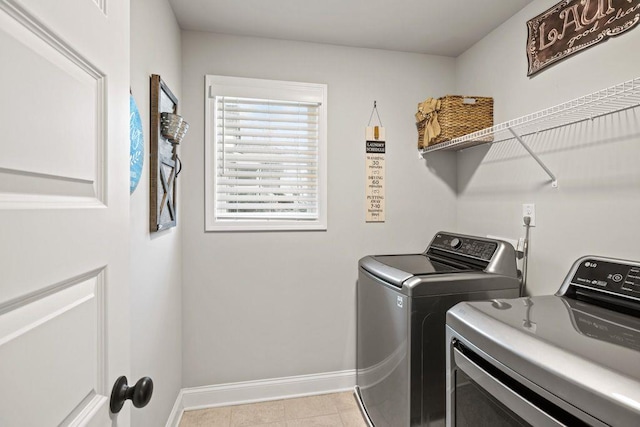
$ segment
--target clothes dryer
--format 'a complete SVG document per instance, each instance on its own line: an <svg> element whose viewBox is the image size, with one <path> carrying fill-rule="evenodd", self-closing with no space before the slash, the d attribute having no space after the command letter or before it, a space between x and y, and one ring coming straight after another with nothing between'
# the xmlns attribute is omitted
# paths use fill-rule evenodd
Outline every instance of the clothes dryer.
<svg viewBox="0 0 640 427"><path fill-rule="evenodd" d="M634 427L640 425L640 262L587 255L575 261L557 294L484 302L462 302L447 312L447 360L448 364L447 411L447 425L460 427L484 425L499 426L608 426Z"/></svg>

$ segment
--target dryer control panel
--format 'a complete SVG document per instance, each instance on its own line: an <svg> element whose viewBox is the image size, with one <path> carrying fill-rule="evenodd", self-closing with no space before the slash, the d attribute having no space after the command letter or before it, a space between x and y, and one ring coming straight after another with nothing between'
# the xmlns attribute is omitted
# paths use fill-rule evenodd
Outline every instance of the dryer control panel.
<svg viewBox="0 0 640 427"><path fill-rule="evenodd" d="M585 288L591 291L599 292L614 297L632 298L640 302L640 264L636 263L617 260L593 257L594 258L583 258L574 264L574 271L571 278L569 286L574 286L580 288Z"/></svg>

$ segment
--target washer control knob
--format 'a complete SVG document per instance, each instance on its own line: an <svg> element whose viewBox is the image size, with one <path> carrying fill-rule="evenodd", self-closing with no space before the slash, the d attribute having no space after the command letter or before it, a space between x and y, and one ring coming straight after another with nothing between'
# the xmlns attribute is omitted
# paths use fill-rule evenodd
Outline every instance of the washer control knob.
<svg viewBox="0 0 640 427"><path fill-rule="evenodd" d="M453 238L450 243L451 248L456 249L460 248L462 246L462 242L461 240L457 238Z"/></svg>

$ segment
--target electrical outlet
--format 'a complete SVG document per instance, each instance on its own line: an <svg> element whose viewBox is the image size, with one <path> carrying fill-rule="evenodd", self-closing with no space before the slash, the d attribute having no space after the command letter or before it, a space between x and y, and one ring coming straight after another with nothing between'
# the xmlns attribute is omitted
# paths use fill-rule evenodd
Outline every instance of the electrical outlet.
<svg viewBox="0 0 640 427"><path fill-rule="evenodd" d="M526 204L522 204L522 212L523 220L524 222L524 217L529 216L530 218L530 224L531 228L536 226L535 205L536 204L530 203Z"/></svg>

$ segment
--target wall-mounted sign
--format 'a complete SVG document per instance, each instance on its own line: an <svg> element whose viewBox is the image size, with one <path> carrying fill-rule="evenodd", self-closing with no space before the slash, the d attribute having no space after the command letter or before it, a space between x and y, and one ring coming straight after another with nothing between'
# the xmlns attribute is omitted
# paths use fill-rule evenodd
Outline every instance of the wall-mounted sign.
<svg viewBox="0 0 640 427"><path fill-rule="evenodd" d="M640 0L564 0L527 22L528 32L527 48L528 66L528 76L532 75L544 68L564 58L635 27L640 21Z"/></svg>
<svg viewBox="0 0 640 427"><path fill-rule="evenodd" d="M144 160L144 143L143 130L140 113L132 95L130 95L130 195L134 192L141 178Z"/></svg>
<svg viewBox="0 0 640 427"><path fill-rule="evenodd" d="M386 150L385 131L383 127L380 126L366 127L366 222L385 222L385 154Z"/></svg>

